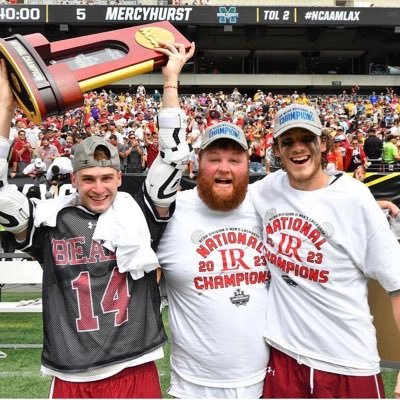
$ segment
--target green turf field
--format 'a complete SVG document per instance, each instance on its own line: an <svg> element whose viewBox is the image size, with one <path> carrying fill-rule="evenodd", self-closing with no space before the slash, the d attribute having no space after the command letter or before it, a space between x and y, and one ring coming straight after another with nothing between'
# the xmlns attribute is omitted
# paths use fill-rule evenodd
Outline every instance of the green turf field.
<svg viewBox="0 0 400 400"><path fill-rule="evenodd" d="M40 348L4 348L4 344L20 344L41 345L42 339L42 315L38 313L0 313L0 351L6 354L6 358L0 358L0 398L49 398L50 377L40 375ZM159 371L163 395L164 399L169 397L166 393L169 386L169 361L170 347L168 343L165 348L165 357L157 362ZM398 371L390 370L384 370L383 375L387 398L394 398L394 388ZM2 301L15 301L21 299L34 299L38 297L38 292L26 293L11 293L7 292L2 294ZM169 325L167 315L167 309L163 309L163 317L166 329L169 336Z"/></svg>

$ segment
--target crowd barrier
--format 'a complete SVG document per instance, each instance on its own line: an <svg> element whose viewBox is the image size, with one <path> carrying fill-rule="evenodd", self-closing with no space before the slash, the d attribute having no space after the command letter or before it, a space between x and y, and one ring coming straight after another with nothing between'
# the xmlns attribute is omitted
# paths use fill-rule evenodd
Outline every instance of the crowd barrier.
<svg viewBox="0 0 400 400"><path fill-rule="evenodd" d="M0 259L11 261L0 261L0 299L1 301L1 290L4 285L23 285L42 284L42 270L38 262L31 259L29 255L25 253L0 253ZM26 312L30 313L35 312L42 312L42 305L41 301L27 301L24 300L16 302L8 302L0 301L0 309L0 313Z"/></svg>

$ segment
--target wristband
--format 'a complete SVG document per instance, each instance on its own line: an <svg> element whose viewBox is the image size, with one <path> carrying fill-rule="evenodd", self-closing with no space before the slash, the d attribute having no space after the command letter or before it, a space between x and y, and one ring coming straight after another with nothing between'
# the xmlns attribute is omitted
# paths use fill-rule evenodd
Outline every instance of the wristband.
<svg viewBox="0 0 400 400"><path fill-rule="evenodd" d="M166 85L162 87L165 88L163 89L170 88L178 89L178 86L170 85Z"/></svg>

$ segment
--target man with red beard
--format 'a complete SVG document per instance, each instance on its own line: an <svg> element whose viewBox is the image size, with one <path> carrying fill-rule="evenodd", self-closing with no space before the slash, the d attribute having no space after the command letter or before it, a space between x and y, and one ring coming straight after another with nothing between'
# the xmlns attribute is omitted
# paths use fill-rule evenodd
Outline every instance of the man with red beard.
<svg viewBox="0 0 400 400"><path fill-rule="evenodd" d="M248 145L243 131L235 125L225 121L208 127L200 144L198 179L196 188L178 193L176 210L165 231L157 252L165 276L168 299L169 319L172 335L171 358L171 386L169 394L178 398L261 398L269 351L263 337L263 331L267 302L267 274L262 241L261 220L257 215L247 195L249 164Z"/></svg>

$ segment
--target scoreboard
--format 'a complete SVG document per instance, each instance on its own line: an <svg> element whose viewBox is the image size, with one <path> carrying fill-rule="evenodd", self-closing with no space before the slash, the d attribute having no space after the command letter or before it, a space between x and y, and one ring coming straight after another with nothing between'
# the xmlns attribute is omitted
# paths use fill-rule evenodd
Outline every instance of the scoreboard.
<svg viewBox="0 0 400 400"><path fill-rule="evenodd" d="M14 5L0 5L0 24L67 24L76 25L89 24L98 25L117 24L132 25L156 22L166 20L175 25L235 25L304 26L398 26L400 19L400 8L302 7L289 7L279 6L275 7L221 6L151 6L101 5L34 5L16 4Z"/></svg>

